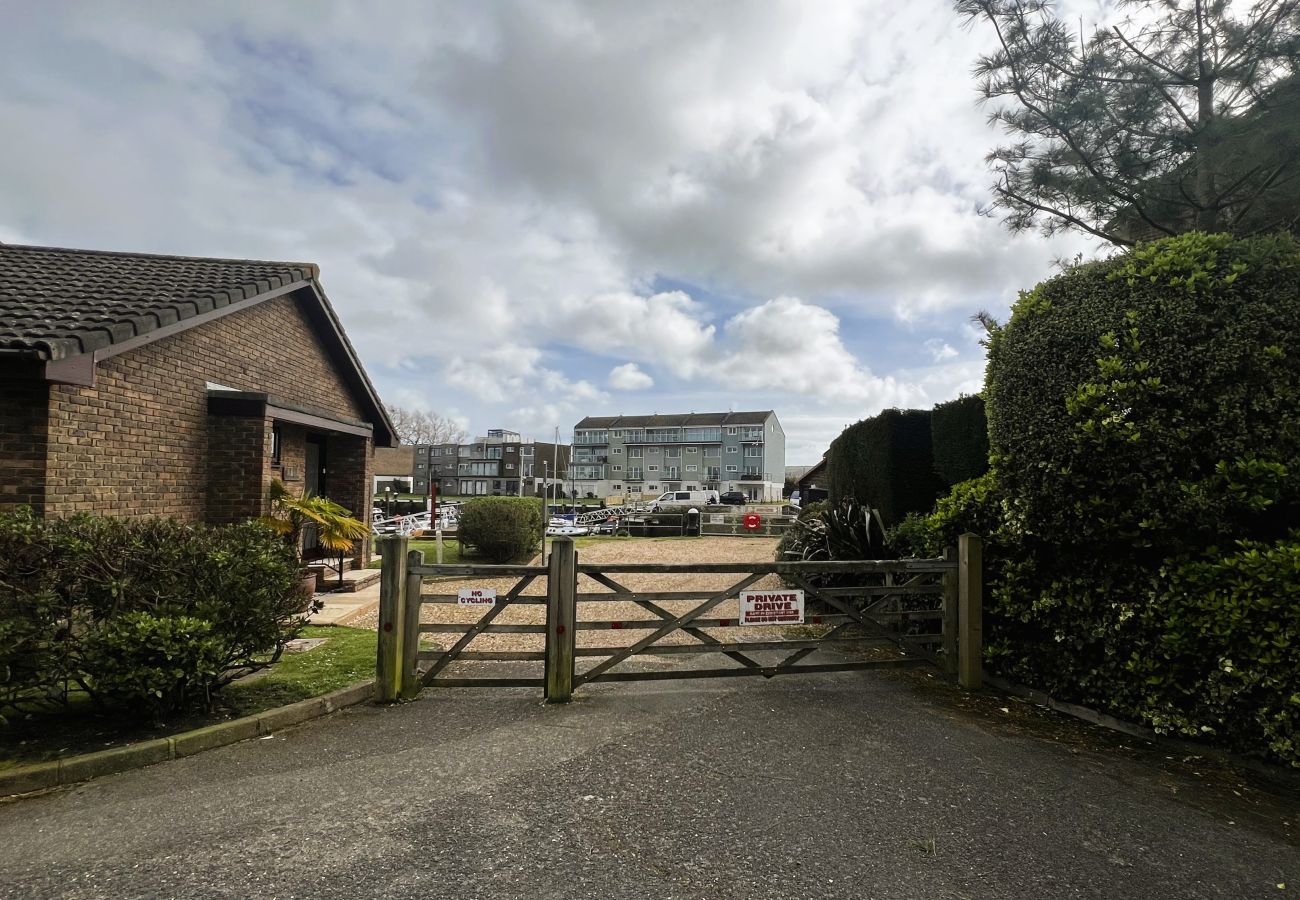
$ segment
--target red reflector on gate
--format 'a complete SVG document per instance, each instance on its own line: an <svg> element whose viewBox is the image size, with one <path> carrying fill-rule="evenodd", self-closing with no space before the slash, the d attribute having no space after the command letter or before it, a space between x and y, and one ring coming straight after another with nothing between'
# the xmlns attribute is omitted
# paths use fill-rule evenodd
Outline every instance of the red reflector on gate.
<svg viewBox="0 0 1300 900"><path fill-rule="evenodd" d="M557 624L556 631L557 635L563 635L565 632L565 626L562 624Z"/></svg>
<svg viewBox="0 0 1300 900"><path fill-rule="evenodd" d="M623 626L623 622L610 622L610 629L621 629Z"/></svg>
<svg viewBox="0 0 1300 900"><path fill-rule="evenodd" d="M384 632L391 632L393 628L392 622L385 622L384 625Z"/></svg>
<svg viewBox="0 0 1300 900"><path fill-rule="evenodd" d="M729 625L730 621L729 619L719 619L719 626L724 627Z"/></svg>

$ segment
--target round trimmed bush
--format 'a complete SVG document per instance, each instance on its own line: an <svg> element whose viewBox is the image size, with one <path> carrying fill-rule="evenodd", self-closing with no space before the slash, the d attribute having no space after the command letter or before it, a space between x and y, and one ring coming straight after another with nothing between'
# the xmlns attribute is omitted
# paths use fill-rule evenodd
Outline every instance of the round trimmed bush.
<svg viewBox="0 0 1300 900"><path fill-rule="evenodd" d="M543 525L540 505L536 499L511 497L482 497L469 500L461 506L458 524L459 538L462 544L472 546L478 553L494 562L504 563L530 552L539 543L543 530Z"/></svg>

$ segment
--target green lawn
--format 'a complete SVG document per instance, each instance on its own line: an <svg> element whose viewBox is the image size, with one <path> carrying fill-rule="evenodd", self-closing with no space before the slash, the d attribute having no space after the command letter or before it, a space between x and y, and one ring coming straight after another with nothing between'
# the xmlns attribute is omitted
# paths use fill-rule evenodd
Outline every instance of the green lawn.
<svg viewBox="0 0 1300 900"><path fill-rule="evenodd" d="M252 714L316 696L374 677L377 638L375 631L331 626L308 626L300 635L305 638L327 638L326 643L304 653L286 653L268 670L232 684L221 692L214 713L194 715L162 724L124 720L119 717L97 715L85 700L63 710L12 717L7 724L0 724L0 769L110 748L137 741L158 738Z"/></svg>
<svg viewBox="0 0 1300 900"><path fill-rule="evenodd" d="M460 543L453 539L443 539L443 564L451 564L485 562L468 555L462 556ZM425 564L433 564L437 562L436 547L436 540L432 538L414 538L410 540L409 549L423 551ZM381 568L381 559L377 556L369 563L369 568L376 569Z"/></svg>

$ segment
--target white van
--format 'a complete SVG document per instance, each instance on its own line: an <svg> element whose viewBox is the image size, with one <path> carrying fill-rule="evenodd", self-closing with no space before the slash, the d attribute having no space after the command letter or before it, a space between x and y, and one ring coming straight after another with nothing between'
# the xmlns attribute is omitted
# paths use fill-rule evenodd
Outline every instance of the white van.
<svg viewBox="0 0 1300 900"><path fill-rule="evenodd" d="M673 491L665 492L649 504L650 510L657 510L672 507L683 507L711 505L719 503L717 491L692 490L690 491Z"/></svg>

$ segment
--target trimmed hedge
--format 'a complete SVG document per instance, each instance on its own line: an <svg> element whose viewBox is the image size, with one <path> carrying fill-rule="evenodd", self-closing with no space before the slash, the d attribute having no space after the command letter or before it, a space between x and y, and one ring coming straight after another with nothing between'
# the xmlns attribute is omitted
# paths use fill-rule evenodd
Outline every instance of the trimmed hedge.
<svg viewBox="0 0 1300 900"><path fill-rule="evenodd" d="M531 551L540 541L544 528L540 504L536 499L511 497L481 497L468 500L461 506L458 523L459 539L462 545L470 545L480 554L493 562L504 563Z"/></svg>
<svg viewBox="0 0 1300 900"><path fill-rule="evenodd" d="M948 487L982 476L989 469L989 442L984 400L980 395L962 397L934 406L931 415L932 447L936 471L944 483Z"/></svg>
<svg viewBox="0 0 1300 900"><path fill-rule="evenodd" d="M24 508L0 515L0 713L66 703L75 694L86 694L95 705L130 715L166 716L210 706L214 693L238 675L269 664L301 627L298 560L282 538L257 522L225 527L189 526L167 519L127 520L85 515L46 521Z"/></svg>
<svg viewBox="0 0 1300 900"><path fill-rule="evenodd" d="M1191 233L1141 246L1113 259L1078 266L1021 295L1007 324L991 337L986 390L992 469L986 477L957 486L932 515L891 532L898 548L946 543L954 531L973 530L988 538L986 664L995 672L1161 731L1202 738L1300 765L1300 602L1300 406L1300 246L1288 234L1248 239Z"/></svg>
<svg viewBox="0 0 1300 900"><path fill-rule="evenodd" d="M930 510L942 486L935 472L932 452L930 411L891 409L850 426L831 445L826 460L831 502L837 505L845 500L855 500L877 510L887 526L897 523L908 513Z"/></svg>

